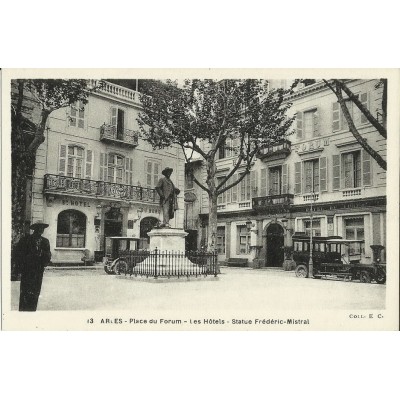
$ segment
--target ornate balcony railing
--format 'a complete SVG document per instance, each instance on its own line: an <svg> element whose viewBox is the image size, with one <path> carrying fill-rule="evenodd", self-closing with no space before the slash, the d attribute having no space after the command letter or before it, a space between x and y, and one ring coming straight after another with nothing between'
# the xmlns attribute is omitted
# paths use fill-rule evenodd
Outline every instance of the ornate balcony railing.
<svg viewBox="0 0 400 400"><path fill-rule="evenodd" d="M360 196L361 194L361 188L357 188L353 189L346 189L342 190L343 197L347 197Z"/></svg>
<svg viewBox="0 0 400 400"><path fill-rule="evenodd" d="M285 209L293 203L294 194L281 194L277 195L273 195L261 197L257 197L252 199L252 203L253 209L258 210L266 210L270 209L277 212L280 208Z"/></svg>
<svg viewBox="0 0 400 400"><path fill-rule="evenodd" d="M132 147L136 147L138 144L138 134L132 130L126 129L122 129L119 133L116 126L114 126L103 124L100 128L100 140L107 143L118 143L122 145L126 145Z"/></svg>
<svg viewBox="0 0 400 400"><path fill-rule="evenodd" d="M126 101L137 102L139 101L139 93L131 89L120 86L110 82L91 79L89 82L89 86L93 88L94 87L99 87L98 92Z"/></svg>
<svg viewBox="0 0 400 400"><path fill-rule="evenodd" d="M146 188L137 186L85 179L50 174L46 174L44 178L44 193L64 193L82 195L94 197L119 199L129 201L141 201L145 202L156 203L159 201L159 197L155 189Z"/></svg>
<svg viewBox="0 0 400 400"><path fill-rule="evenodd" d="M266 159L270 160L283 159L287 157L291 152L291 143L289 140L285 139L267 147L262 148L258 154L258 158L262 160Z"/></svg>

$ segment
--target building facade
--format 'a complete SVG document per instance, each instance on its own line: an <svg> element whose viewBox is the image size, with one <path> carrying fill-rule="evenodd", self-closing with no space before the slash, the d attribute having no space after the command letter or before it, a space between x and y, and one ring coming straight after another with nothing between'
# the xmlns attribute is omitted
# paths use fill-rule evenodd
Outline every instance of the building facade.
<svg viewBox="0 0 400 400"><path fill-rule="evenodd" d="M138 91L108 81L101 89L90 94L87 105L79 104L55 111L50 115L46 132L46 139L37 152L36 167L33 179L31 213L32 221L43 220L50 224L44 235L50 240L53 263L80 263L84 254L87 259L99 259L111 251L111 236L126 236L140 238L140 247L147 248L149 241L147 234L160 219L159 198L154 189L165 167L172 167L174 171L171 178L178 189L184 187L184 158L180 149L174 146L156 151L137 134L138 126L136 119L141 109ZM172 227L183 228L184 201L183 190L178 198L179 208L172 223Z"/></svg>
<svg viewBox="0 0 400 400"><path fill-rule="evenodd" d="M293 126L296 132L280 143L262 151L255 161L250 174L237 185L220 196L218 200L218 229L215 243L221 262L234 257L247 258L252 265L260 267L281 267L284 260L285 247L292 247L291 238L294 232L303 232L321 236L337 235L347 239L363 240L362 244L353 244L348 250L353 257L364 262L372 262L371 244L380 244L386 247L386 173L367 152L363 150L349 130L336 97L322 82L309 81L307 85L299 88L287 100L293 104L289 112L297 115ZM382 89L376 86L378 80L350 80L347 85L374 115L379 117L381 107ZM374 149L386 159L386 141L368 122L355 105L349 104L349 109L360 133ZM199 245L207 234L208 212L208 195L197 188L185 191L195 191L199 213L198 229ZM233 152L220 150L216 179L225 176L231 168L235 156ZM270 81L270 87L288 85L288 81ZM198 174L204 174L204 168L198 163Z"/></svg>

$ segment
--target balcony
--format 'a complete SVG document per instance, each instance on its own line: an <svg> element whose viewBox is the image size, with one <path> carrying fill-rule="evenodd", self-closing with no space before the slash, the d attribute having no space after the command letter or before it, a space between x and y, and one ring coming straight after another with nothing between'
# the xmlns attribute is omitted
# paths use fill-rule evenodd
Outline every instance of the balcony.
<svg viewBox="0 0 400 400"><path fill-rule="evenodd" d="M116 126L114 126L103 124L100 128L100 140L106 143L113 144L119 144L123 146L136 147L138 144L138 134L132 130L126 129L121 129L121 131L118 131Z"/></svg>
<svg viewBox="0 0 400 400"><path fill-rule="evenodd" d="M136 186L84 179L50 174L46 174L44 177L44 193L49 194L66 194L89 197L112 199L118 199L128 201L134 201L152 203L159 203L159 197L154 188L153 189Z"/></svg>
<svg viewBox="0 0 400 400"><path fill-rule="evenodd" d="M259 211L274 213L283 212L288 210L290 206L293 202L294 194L280 194L278 195L273 195L261 197L257 197L252 199L252 206L254 210Z"/></svg>
<svg viewBox="0 0 400 400"><path fill-rule="evenodd" d="M264 161L269 161L274 160L285 159L291 152L291 142L285 139L267 147L262 148L259 152L257 156L260 159Z"/></svg>

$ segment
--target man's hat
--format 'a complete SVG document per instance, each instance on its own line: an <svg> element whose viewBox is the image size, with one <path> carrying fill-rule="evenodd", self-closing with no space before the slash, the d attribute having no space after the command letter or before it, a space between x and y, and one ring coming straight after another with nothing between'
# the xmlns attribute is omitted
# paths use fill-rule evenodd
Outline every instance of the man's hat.
<svg viewBox="0 0 400 400"><path fill-rule="evenodd" d="M173 169L169 167L166 167L162 172L163 175L166 175L167 172L173 172Z"/></svg>
<svg viewBox="0 0 400 400"><path fill-rule="evenodd" d="M42 221L38 221L34 223L30 226L30 229L34 230L35 229L39 227L47 228L50 225L48 224L47 224Z"/></svg>

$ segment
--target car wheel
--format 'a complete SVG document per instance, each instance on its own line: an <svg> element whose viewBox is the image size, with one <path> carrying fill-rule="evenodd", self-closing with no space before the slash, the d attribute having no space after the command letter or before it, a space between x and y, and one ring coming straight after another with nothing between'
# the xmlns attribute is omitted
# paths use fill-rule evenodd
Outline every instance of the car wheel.
<svg viewBox="0 0 400 400"><path fill-rule="evenodd" d="M111 275L115 274L114 270L112 266L113 265L106 264L104 267L104 269L106 273Z"/></svg>
<svg viewBox="0 0 400 400"><path fill-rule="evenodd" d="M296 277L302 278L306 278L308 275L308 268L304 265L298 265L296 268L295 273Z"/></svg>
<svg viewBox="0 0 400 400"><path fill-rule="evenodd" d="M386 281L386 273L382 270L378 269L376 275L375 274L375 279L378 284L384 284Z"/></svg>
<svg viewBox="0 0 400 400"><path fill-rule="evenodd" d="M114 268L115 274L119 275L122 274L126 274L128 270L128 265L126 261L124 260L119 260L115 263Z"/></svg>
<svg viewBox="0 0 400 400"><path fill-rule="evenodd" d="M364 270L360 272L360 282L365 283L370 283L371 281L371 277L368 271Z"/></svg>

